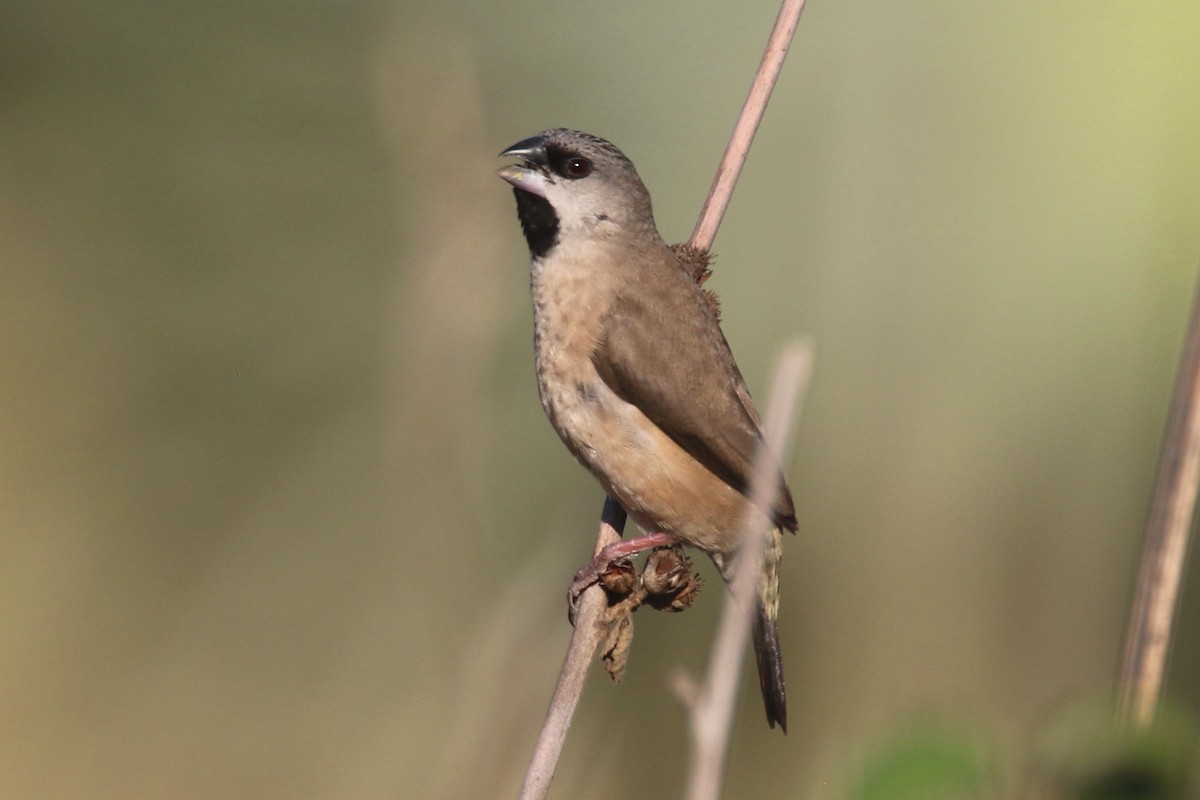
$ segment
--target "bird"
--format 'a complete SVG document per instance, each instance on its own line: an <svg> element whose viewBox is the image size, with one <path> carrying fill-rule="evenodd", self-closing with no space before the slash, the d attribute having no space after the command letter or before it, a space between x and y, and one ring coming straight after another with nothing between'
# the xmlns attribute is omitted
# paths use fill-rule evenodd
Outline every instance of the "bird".
<svg viewBox="0 0 1200 800"><path fill-rule="evenodd" d="M748 496L757 452L765 446L761 420L720 326L714 304L678 253L660 235L653 214L651 196L630 159L608 140L580 131L554 127L518 142L499 154L517 161L496 171L513 189L521 228L529 248L537 385L542 408L567 448L646 533L606 548L592 565L663 544L683 543L709 555L726 582L731 581L745 516L754 517L769 534L763 569L757 581L753 644L768 724L787 732L786 694L777 621L782 530L796 532L797 520L792 495L777 464L777 490L769 507L755 507Z"/></svg>

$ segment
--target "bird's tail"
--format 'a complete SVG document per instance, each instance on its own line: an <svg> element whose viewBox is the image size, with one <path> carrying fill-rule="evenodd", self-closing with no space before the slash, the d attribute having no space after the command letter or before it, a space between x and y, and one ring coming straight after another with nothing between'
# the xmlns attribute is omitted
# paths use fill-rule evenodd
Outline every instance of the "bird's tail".
<svg viewBox="0 0 1200 800"><path fill-rule="evenodd" d="M763 697L768 723L772 729L778 723L782 731L786 734L787 724L786 694L780 643L775 618L768 617L763 607L759 605L754 622L753 635L754 650L757 663L761 690Z"/></svg>
<svg viewBox="0 0 1200 800"><path fill-rule="evenodd" d="M779 605L779 569L782 551L782 535L777 527L770 532L764 556L763 570L758 579L755 615L753 619L753 645L768 724L773 728L778 724L782 731L786 733L787 721L786 694L781 649L776 619ZM719 558L714 559L727 582L732 579L735 559L729 561Z"/></svg>
<svg viewBox="0 0 1200 800"><path fill-rule="evenodd" d="M787 720L786 695L782 657L777 625L777 618L779 602L779 570L782 552L782 535L777 527L769 534L762 573L758 582L757 605L753 628L753 644L768 723L772 729L778 723L782 731L786 734Z"/></svg>

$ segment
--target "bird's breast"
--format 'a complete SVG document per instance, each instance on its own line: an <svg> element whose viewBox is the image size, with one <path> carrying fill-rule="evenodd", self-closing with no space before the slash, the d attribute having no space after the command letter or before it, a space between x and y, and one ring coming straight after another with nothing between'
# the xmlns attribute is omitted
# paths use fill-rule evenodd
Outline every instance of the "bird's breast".
<svg viewBox="0 0 1200 800"><path fill-rule="evenodd" d="M598 280L595 271L572 270L569 263L535 263L532 280L535 330L536 369L541 403L556 432L575 456L626 509L643 528L667 532L707 551L731 551L747 503L742 495L714 475L646 417L640 409L620 398L600 377L592 360L613 295L601 276Z"/></svg>
<svg viewBox="0 0 1200 800"><path fill-rule="evenodd" d="M589 280L588 270L575 267L570 260L555 259L548 262L535 261L532 276L536 363L539 393L543 407L553 426L575 455L586 462L595 447L595 440L613 414L614 401L620 402L602 382L591 359L601 334L610 298L602 281Z"/></svg>

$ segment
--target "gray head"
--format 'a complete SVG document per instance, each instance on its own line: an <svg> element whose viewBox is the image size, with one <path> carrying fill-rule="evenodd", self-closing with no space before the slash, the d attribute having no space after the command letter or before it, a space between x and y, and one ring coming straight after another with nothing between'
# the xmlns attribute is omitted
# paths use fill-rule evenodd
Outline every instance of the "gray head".
<svg viewBox="0 0 1200 800"><path fill-rule="evenodd" d="M564 237L598 239L624 235L656 235L650 196L633 165L616 146L603 139L580 131L559 128L547 130L505 149L500 155L519 158L521 162L501 169L496 173L513 186L523 230L533 257L542 258Z"/></svg>

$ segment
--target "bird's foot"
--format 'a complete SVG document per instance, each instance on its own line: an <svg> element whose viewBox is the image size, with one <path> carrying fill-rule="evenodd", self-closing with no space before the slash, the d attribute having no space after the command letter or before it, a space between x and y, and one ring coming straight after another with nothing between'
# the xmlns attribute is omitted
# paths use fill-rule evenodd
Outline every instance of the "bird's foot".
<svg viewBox="0 0 1200 800"><path fill-rule="evenodd" d="M593 584L600 582L610 593L621 594L622 587L628 586L624 593L630 593L636 584L636 575L628 561L629 557L649 549L677 544L678 540L674 536L664 533L650 533L638 537L619 541L602 548L590 562L576 574L568 592L569 618L573 624L582 593Z"/></svg>

